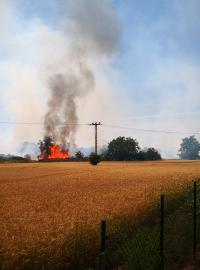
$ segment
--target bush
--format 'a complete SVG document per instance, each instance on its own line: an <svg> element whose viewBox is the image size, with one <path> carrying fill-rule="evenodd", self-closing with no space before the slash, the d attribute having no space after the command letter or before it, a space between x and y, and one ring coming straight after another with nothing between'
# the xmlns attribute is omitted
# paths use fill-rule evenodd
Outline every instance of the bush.
<svg viewBox="0 0 200 270"><path fill-rule="evenodd" d="M98 154L92 152L89 156L89 162L93 165L97 165L101 160L101 159L100 155L96 155Z"/></svg>

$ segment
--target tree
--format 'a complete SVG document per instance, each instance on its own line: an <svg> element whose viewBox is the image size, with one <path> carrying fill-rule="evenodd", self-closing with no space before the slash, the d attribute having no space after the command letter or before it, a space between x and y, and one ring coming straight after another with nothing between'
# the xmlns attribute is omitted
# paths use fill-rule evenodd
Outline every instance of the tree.
<svg viewBox="0 0 200 270"><path fill-rule="evenodd" d="M148 148L146 152L146 160L161 160L162 159L160 154L156 149L152 148Z"/></svg>
<svg viewBox="0 0 200 270"><path fill-rule="evenodd" d="M137 154L139 150L140 149L137 141L129 137L125 138L126 137L117 137L117 138L112 140L108 145L108 151L107 155L109 160L123 161L128 160L132 160L136 159Z"/></svg>
<svg viewBox="0 0 200 270"><path fill-rule="evenodd" d="M184 138L183 137L180 147L178 156L182 159L196 160L196 159L200 158L199 154L200 150L200 145L199 141L194 137L196 136L192 136Z"/></svg>
<svg viewBox="0 0 200 270"><path fill-rule="evenodd" d="M137 160L139 161L143 161L147 160L146 153L146 151L142 150L140 150L137 155Z"/></svg>
<svg viewBox="0 0 200 270"><path fill-rule="evenodd" d="M84 159L84 155L81 151L77 151L75 154L75 158L78 160L83 160Z"/></svg>
<svg viewBox="0 0 200 270"><path fill-rule="evenodd" d="M152 148L148 148L144 150L140 150L138 154L137 155L137 160L141 161L156 160L161 160L162 158L160 154L156 149Z"/></svg>
<svg viewBox="0 0 200 270"><path fill-rule="evenodd" d="M51 137L47 136L45 136L43 140L44 141L39 141L38 144L39 148L41 152L41 156L43 152L45 155L45 159L48 159L48 157L51 153L51 146L53 145L53 141Z"/></svg>

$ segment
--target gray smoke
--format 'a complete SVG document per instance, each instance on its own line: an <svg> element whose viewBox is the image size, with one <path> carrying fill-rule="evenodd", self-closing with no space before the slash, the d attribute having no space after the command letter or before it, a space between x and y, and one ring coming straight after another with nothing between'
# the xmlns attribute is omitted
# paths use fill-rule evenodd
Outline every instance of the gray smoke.
<svg viewBox="0 0 200 270"><path fill-rule="evenodd" d="M35 159L36 160L40 154L40 152L38 148L38 145L34 143L28 142L26 142L26 141L22 143L17 147L16 152L17 155L23 156L27 155L27 154L31 156L31 159Z"/></svg>
<svg viewBox="0 0 200 270"><path fill-rule="evenodd" d="M93 67L109 57L114 53L117 47L119 38L119 22L116 14L113 8L112 1L108 0L99 1L99 0L78 0L68 3L66 9L68 13L68 20L64 30L68 37L70 44L66 44L70 48L70 60L72 65L66 69L68 71L56 72L49 77L48 86L50 90L50 98L48 104L48 110L45 116L44 126L45 128L45 135L52 137L54 141L60 144L64 147L75 146L75 136L77 129L78 118L77 111L77 100L82 97L95 88L95 77ZM69 61L69 59L66 59L66 66Z"/></svg>
<svg viewBox="0 0 200 270"><path fill-rule="evenodd" d="M51 136L55 141L59 143L64 147L69 147L69 145L75 147L75 134L77 130L77 126L78 118L76 108L76 99L82 95L87 91L94 88L94 80L93 75L90 70L86 70L81 67L79 69L79 75L71 73L63 74L56 74L49 79L49 87L51 91L51 97L48 103L48 111L45 117L45 127L46 135ZM86 68L86 66L83 67Z"/></svg>

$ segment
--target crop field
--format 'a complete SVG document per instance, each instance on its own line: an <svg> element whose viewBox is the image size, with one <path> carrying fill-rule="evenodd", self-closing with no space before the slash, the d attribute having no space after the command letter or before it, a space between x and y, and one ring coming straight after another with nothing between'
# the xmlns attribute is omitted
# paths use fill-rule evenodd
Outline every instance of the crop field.
<svg viewBox="0 0 200 270"><path fill-rule="evenodd" d="M49 244L56 252L65 239L80 224L92 230L98 228L99 224L102 219L110 219L114 216L121 213L137 217L147 204L159 197L160 193L165 193L175 190L180 189L188 183L195 179L200 177L200 161L161 161L157 162L103 162L96 166L92 166L86 162L80 163L67 162L59 163L0 164L0 247L1 257L4 262L10 263L16 260L17 256L25 254L28 249L36 247L37 251L46 249Z"/></svg>

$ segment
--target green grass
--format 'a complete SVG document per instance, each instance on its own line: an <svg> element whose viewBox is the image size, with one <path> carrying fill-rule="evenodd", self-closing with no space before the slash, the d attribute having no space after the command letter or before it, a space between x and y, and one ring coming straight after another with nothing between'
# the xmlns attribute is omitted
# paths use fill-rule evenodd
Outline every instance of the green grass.
<svg viewBox="0 0 200 270"><path fill-rule="evenodd" d="M145 210L146 214L143 218L140 219L140 223L134 226L134 221L126 220L125 225L122 217L118 217L118 224L121 224L118 229L114 229L115 225L111 224L111 230L113 235L111 238L117 235L116 239L111 243L107 254L109 269L112 269L112 267L121 265L123 269L132 270L155 270L160 269L160 254L159 250L160 244L160 233L159 202L155 202ZM165 195L165 232L164 236L165 264L165 269L176 270L180 269L191 259L193 243L193 190L192 185L179 192ZM197 226L198 230L198 241L199 243L200 226ZM197 195L197 204L200 205L200 199ZM126 224L127 229L125 231L123 228ZM198 210L198 218L200 217L200 213Z"/></svg>

